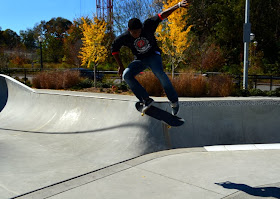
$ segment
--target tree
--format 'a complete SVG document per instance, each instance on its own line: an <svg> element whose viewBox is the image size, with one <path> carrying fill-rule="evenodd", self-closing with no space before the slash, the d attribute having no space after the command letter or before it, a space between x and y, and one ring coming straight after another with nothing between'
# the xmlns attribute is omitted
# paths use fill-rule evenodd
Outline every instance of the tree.
<svg viewBox="0 0 280 199"><path fill-rule="evenodd" d="M193 25L192 31L198 39L200 46L205 45L211 46L211 43L220 48L226 60L227 70L236 71L241 71L242 67L241 63L243 60L243 29L245 9L245 0L197 0L190 3L189 16L191 16L187 19L188 25ZM265 72L272 72L277 73L277 66L279 66L280 52L280 11L279 13L280 5L280 0L274 0L266 1L260 0L251 1L250 12L250 20L252 25L251 30L256 36L257 44L256 53L263 54L262 64Z"/></svg>
<svg viewBox="0 0 280 199"><path fill-rule="evenodd" d="M142 22L148 18L154 15L158 12L160 11L162 3L157 1L160 1L158 0L124 0L120 1L114 1L114 21L115 31L119 33L121 33L127 30L127 24L129 20L130 19L135 17L140 19Z"/></svg>
<svg viewBox="0 0 280 199"><path fill-rule="evenodd" d="M280 27L280 0L261 1L263 0L256 0L251 2L251 14L250 18L252 25L252 31L255 35L255 38L258 43L256 48L256 52L262 51L264 55L263 64L263 68L266 73L276 74L280 74Z"/></svg>
<svg viewBox="0 0 280 199"><path fill-rule="evenodd" d="M4 31L2 31L2 38L4 42L3 46L7 48L8 49L12 49L17 47L21 45L20 38L17 34L17 33L11 30L12 29L7 29Z"/></svg>
<svg viewBox="0 0 280 199"><path fill-rule="evenodd" d="M64 49L66 61L69 63L72 63L77 66L80 66L81 63L79 57L79 53L82 46L82 40L81 40L83 33L82 35L82 31L80 27L82 23L82 21L81 19L78 19L74 20L72 25L71 26L67 31L67 33L64 39Z"/></svg>
<svg viewBox="0 0 280 199"><path fill-rule="evenodd" d="M168 21L161 23L158 28L156 33L157 39L157 40L161 42L162 46L161 49L164 54L168 55L172 68L172 78L174 78L174 72L175 70L178 66L180 62L184 62L185 56L184 52L185 52L190 45L191 41L188 37L188 35L190 31L192 26L191 25L187 27L186 21L185 18L187 14L187 10L185 9L177 9L175 12L168 17ZM163 4L164 9L166 9L172 6L177 3L178 3L178 0L168 0L167 2Z"/></svg>
<svg viewBox="0 0 280 199"><path fill-rule="evenodd" d="M53 18L45 24L44 28L46 29L47 33L52 35L53 36L57 38L64 38L64 36L69 28L71 27L72 23L72 22L64 18L58 17L57 18Z"/></svg>
<svg viewBox="0 0 280 199"><path fill-rule="evenodd" d="M210 46L213 44L221 48L223 54L227 59L227 64L231 65L235 64L240 66L241 58L243 51L243 28L245 8L244 9L245 1L243 0L212 0L206 1L202 0L193 1L190 5L188 23L193 25L192 32L198 37L199 45L203 45Z"/></svg>
<svg viewBox="0 0 280 199"><path fill-rule="evenodd" d="M82 30L83 35L82 39L83 43L80 53L80 57L82 60L82 65L87 65L88 68L90 68L92 62L94 65L94 84L96 88L96 71L98 64L104 62L107 56L107 49L104 44L103 44L106 31L106 27L107 23L103 20L99 20L96 16L92 21L87 22L87 20L86 19L82 17L83 24L80 26Z"/></svg>
<svg viewBox="0 0 280 199"><path fill-rule="evenodd" d="M26 48L26 49L31 50L32 50L36 49L36 45L35 34L34 30L30 29L25 30L27 31L22 31L21 29L20 33L21 41Z"/></svg>
<svg viewBox="0 0 280 199"><path fill-rule="evenodd" d="M63 46L64 42L64 38L65 38L67 34L67 30L71 27L72 23L72 22L66 19L59 17L57 18L53 18L47 22L45 21L41 21L41 23L36 25L33 30L34 30L34 36L36 41L38 41L38 36L42 36L44 38L43 45L43 49L44 59L45 59L50 62L54 62L56 63L61 62L65 54Z"/></svg>

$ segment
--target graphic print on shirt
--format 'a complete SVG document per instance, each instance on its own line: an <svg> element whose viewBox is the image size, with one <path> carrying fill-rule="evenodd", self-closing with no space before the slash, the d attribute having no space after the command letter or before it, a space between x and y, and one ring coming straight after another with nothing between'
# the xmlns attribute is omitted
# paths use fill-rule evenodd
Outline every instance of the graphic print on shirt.
<svg viewBox="0 0 280 199"><path fill-rule="evenodd" d="M138 38L134 41L134 45L136 49L140 54L144 54L144 53L148 52L151 47L151 46L148 40L144 37L140 37Z"/></svg>

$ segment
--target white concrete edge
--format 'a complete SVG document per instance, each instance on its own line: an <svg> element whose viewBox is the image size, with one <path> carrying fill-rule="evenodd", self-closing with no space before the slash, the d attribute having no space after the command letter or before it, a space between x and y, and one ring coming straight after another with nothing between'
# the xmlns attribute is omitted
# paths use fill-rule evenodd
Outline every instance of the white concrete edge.
<svg viewBox="0 0 280 199"><path fill-rule="evenodd" d="M89 96L81 94L76 94L72 93L74 94L67 93L69 94L63 93L54 93L46 91L42 92L43 91L35 91L35 93L39 94L54 95L66 96L77 97L82 97L89 98L102 99L111 100L126 101L132 101L134 100L117 98L107 97L95 96L93 95ZM71 91L74 92L76 91ZM136 99L135 102L137 101Z"/></svg>
<svg viewBox="0 0 280 199"><path fill-rule="evenodd" d="M83 94L76 94L75 91L54 90L45 89L39 90L41 89L33 89L29 87L17 80L9 76L2 74L0 74L3 78L7 79L15 84L16 84L33 93L39 94L54 95L67 96L80 97L84 97L100 99L114 100L127 101L134 101L130 99L123 99L116 97L103 96L97 96L93 93L90 95L86 95L86 92L83 96ZM136 98L135 101L137 101ZM68 92L70 93L67 93Z"/></svg>
<svg viewBox="0 0 280 199"><path fill-rule="evenodd" d="M227 151L240 151L257 150L276 150L280 149L280 143L277 143L273 144L255 144L233 145L225 145L209 146L205 146L204 149L209 152Z"/></svg>
<svg viewBox="0 0 280 199"><path fill-rule="evenodd" d="M30 91L31 92L35 93L35 90L29 87L22 83L11 77L3 74L0 74L0 76L4 77L4 78L8 79L14 83L17 84L22 87Z"/></svg>

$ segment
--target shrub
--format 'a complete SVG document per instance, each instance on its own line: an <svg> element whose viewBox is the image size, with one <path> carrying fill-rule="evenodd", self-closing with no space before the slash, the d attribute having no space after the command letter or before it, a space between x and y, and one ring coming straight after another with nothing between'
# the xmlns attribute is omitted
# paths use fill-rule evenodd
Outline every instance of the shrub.
<svg viewBox="0 0 280 199"><path fill-rule="evenodd" d="M267 95L266 92L263 91L259 89L250 89L249 91L249 95L254 96L266 96Z"/></svg>
<svg viewBox="0 0 280 199"><path fill-rule="evenodd" d="M81 80L79 75L80 75L78 71L54 71L50 72L41 72L39 73L33 78L32 83L35 88L48 89L65 89L70 88L79 84Z"/></svg>
<svg viewBox="0 0 280 199"><path fill-rule="evenodd" d="M217 71L221 69L225 62L225 60L222 54L220 47L213 44L209 45L211 46L206 47L205 51L202 54L202 56L201 67L203 71Z"/></svg>
<svg viewBox="0 0 280 199"><path fill-rule="evenodd" d="M278 97L280 97L280 88L277 88L275 91L275 95Z"/></svg>
<svg viewBox="0 0 280 199"><path fill-rule="evenodd" d="M124 92L128 91L128 89L129 89L127 84L125 82L121 82L121 83L117 85L118 89Z"/></svg>
<svg viewBox="0 0 280 199"><path fill-rule="evenodd" d="M86 78L84 79L82 79L78 85L77 86L77 87L84 88L89 88L94 86L94 81L90 79Z"/></svg>
<svg viewBox="0 0 280 199"><path fill-rule="evenodd" d="M149 95L154 96L162 96L164 91L161 85L159 80L158 79L153 73L149 71L150 72L145 72L140 74L136 76L136 78L143 87L145 88Z"/></svg>
<svg viewBox="0 0 280 199"><path fill-rule="evenodd" d="M212 96L223 97L230 96L233 92L234 87L233 80L229 75L223 74L222 75L218 75L210 77L209 76L208 83L208 95L214 97Z"/></svg>
<svg viewBox="0 0 280 199"><path fill-rule="evenodd" d="M206 91L207 85L206 78L201 75L196 75L192 72L188 72L180 75L172 80L172 83L178 95L178 96L183 97L188 97L186 96L193 97L204 96L206 95Z"/></svg>

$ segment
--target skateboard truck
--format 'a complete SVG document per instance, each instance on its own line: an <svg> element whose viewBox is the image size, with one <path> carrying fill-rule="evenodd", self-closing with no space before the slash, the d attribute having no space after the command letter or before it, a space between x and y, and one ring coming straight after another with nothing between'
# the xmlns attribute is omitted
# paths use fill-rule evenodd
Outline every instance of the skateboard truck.
<svg viewBox="0 0 280 199"><path fill-rule="evenodd" d="M142 106L140 102L137 102L135 105L136 109L141 113L141 116L147 115L151 117L160 121L166 125L167 129L169 129L172 127L176 127L180 126L184 124L185 120L177 116L172 115L172 114L167 111L161 109L153 105L148 108L144 110L143 109L143 104Z"/></svg>

